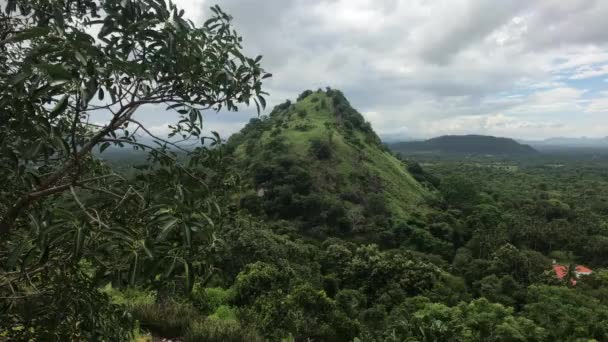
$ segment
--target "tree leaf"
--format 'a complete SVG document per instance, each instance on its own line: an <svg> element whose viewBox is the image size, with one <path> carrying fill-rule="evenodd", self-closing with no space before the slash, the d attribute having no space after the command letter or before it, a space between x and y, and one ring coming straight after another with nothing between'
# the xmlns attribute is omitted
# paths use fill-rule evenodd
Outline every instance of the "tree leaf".
<svg viewBox="0 0 608 342"><path fill-rule="evenodd" d="M75 237L75 241L74 256L77 260L78 259L81 253L83 241L84 240L83 233L83 228L82 226L78 226L77 228L76 226L77 231Z"/></svg>
<svg viewBox="0 0 608 342"><path fill-rule="evenodd" d="M186 287L189 293L192 289L194 284L194 272L193 272L191 263L184 260L183 262L185 271Z"/></svg>
<svg viewBox="0 0 608 342"><path fill-rule="evenodd" d="M66 94L60 99L50 113L50 118L53 119L59 115L60 114L64 112L68 105L68 101L69 95Z"/></svg>
<svg viewBox="0 0 608 342"><path fill-rule="evenodd" d="M150 259L154 259L154 257L150 250L147 247L145 243L145 241L141 241L141 244L142 248L147 255Z"/></svg>
<svg viewBox="0 0 608 342"><path fill-rule="evenodd" d="M47 35L51 31L46 27L33 27L12 37L9 41L12 42L19 42Z"/></svg>
<svg viewBox="0 0 608 342"><path fill-rule="evenodd" d="M138 255L135 251L134 253L134 257L130 272L130 283L131 285L135 285L136 276L138 268Z"/></svg>
<svg viewBox="0 0 608 342"><path fill-rule="evenodd" d="M103 153L110 145L110 143L109 142L105 142L101 145L100 149L100 153Z"/></svg>
<svg viewBox="0 0 608 342"><path fill-rule="evenodd" d="M266 107L266 101L263 96L258 95L257 97L263 109L264 108Z"/></svg>
<svg viewBox="0 0 608 342"><path fill-rule="evenodd" d="M193 246L192 245L191 236L191 232L190 228L186 225L184 225L184 234L186 242L186 246L189 247Z"/></svg>
<svg viewBox="0 0 608 342"><path fill-rule="evenodd" d="M74 53L77 60L84 66L88 65L87 64L87 60L79 51L75 51Z"/></svg>
<svg viewBox="0 0 608 342"><path fill-rule="evenodd" d="M161 229L161 231L157 238L157 240L164 240L168 234L172 227L173 228L175 226L178 221L178 219L173 219L165 224Z"/></svg>
<svg viewBox="0 0 608 342"><path fill-rule="evenodd" d="M10 84L14 85L18 84L22 82L31 75L31 73L28 69L27 71L21 72L14 76L10 79Z"/></svg>
<svg viewBox="0 0 608 342"><path fill-rule="evenodd" d="M170 276L173 271L175 267L176 262L176 258L174 257L171 264L169 266L166 270L164 274L164 277L167 278Z"/></svg>
<svg viewBox="0 0 608 342"><path fill-rule="evenodd" d="M62 65L54 64L41 64L37 67L41 69L54 81L71 80L72 76Z"/></svg>

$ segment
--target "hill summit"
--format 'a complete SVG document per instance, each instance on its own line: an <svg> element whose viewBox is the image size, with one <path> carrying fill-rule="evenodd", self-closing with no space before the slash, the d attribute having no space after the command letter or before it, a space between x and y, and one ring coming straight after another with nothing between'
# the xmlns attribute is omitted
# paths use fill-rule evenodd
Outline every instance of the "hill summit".
<svg viewBox="0 0 608 342"><path fill-rule="evenodd" d="M538 153L535 149L528 145L521 144L512 139L491 136L477 135L447 135L434 138L424 141L416 141L395 143L390 146L395 152L408 153L433 153L456 154L485 155L532 155Z"/></svg>
<svg viewBox="0 0 608 342"><path fill-rule="evenodd" d="M400 161L383 145L371 126L350 104L340 91L327 88L327 90L306 91L300 95L295 103L288 101L275 107L269 115L252 119L241 131L230 138L227 144L238 165L250 180L255 190L242 198L243 205L252 211L262 212L272 218L300 222L300 228L319 234L336 236L367 233L379 226L389 226L387 220L408 218L422 206L429 192L408 173L406 166Z"/></svg>

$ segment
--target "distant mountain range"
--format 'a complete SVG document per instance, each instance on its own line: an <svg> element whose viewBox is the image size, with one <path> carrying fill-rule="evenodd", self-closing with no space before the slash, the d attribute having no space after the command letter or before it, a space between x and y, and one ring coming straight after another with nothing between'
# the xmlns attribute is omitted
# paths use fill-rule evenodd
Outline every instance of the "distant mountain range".
<svg viewBox="0 0 608 342"><path fill-rule="evenodd" d="M389 146L394 152L409 153L429 153L452 154L481 155L533 155L539 153L538 151L529 145L520 143L510 138L506 138L478 135L446 135L423 141L409 141L389 144Z"/></svg>
<svg viewBox="0 0 608 342"><path fill-rule="evenodd" d="M527 144L539 148L546 147L550 147L591 148L608 148L608 137L600 138L593 138L583 137L579 138L559 137L551 138L535 141L531 140L521 140L518 142Z"/></svg>

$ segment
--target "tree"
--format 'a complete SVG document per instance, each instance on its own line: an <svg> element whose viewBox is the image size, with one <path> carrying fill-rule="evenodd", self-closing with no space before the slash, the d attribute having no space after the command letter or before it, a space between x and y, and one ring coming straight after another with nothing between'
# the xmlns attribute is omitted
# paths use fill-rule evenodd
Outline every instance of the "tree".
<svg viewBox="0 0 608 342"><path fill-rule="evenodd" d="M504 341L541 341L546 339L546 333L544 329L536 325L531 320L513 315L513 309L489 302L484 297L467 303L462 303L455 307L450 307L437 303L430 303L414 313L411 320L411 335L422 341L489 341L497 342Z"/></svg>
<svg viewBox="0 0 608 342"><path fill-rule="evenodd" d="M596 299L580 293L573 289L561 286L546 286L534 285L528 288L527 304L523 308L524 315L546 329L550 340L566 340L571 341L579 339L587 339L606 340L608 336L608 309Z"/></svg>
<svg viewBox="0 0 608 342"><path fill-rule="evenodd" d="M258 107L265 104L261 89L261 79L268 76L259 66L260 57L253 59L241 55L241 38L229 28L231 18L217 7L212 8L214 15L201 29L183 17L184 13L171 4L168 8L162 0L95 1L49 0L32 3L24 0L13 0L8 3L4 16L9 26L0 47L8 55L0 67L0 107L2 111L2 152L3 176L19 186L7 194L6 203L12 203L3 215L0 232L5 233L14 228L15 222L27 208L48 196L66 191L71 187L98 181L95 177L87 178L87 161L95 147L105 150L110 144L127 145L147 149L145 145L137 142L136 130L152 134L134 118L137 111L148 104L166 104L168 110L176 111L180 118L170 135L200 138L202 123L201 110L215 109L237 110L236 104L255 102ZM106 113L110 119L102 125L92 123L101 113ZM157 138L163 144L179 148L169 141ZM98 31L96 40L89 31ZM19 166L27 166L19 171Z"/></svg>
<svg viewBox="0 0 608 342"><path fill-rule="evenodd" d="M451 176L441 180L440 190L448 204L457 208L467 209L478 203L479 195L478 185L470 179L460 176Z"/></svg>
<svg viewBox="0 0 608 342"><path fill-rule="evenodd" d="M261 81L269 75L260 66L261 57L249 58L241 53L241 39L231 27L231 18L218 7L211 8L212 16L201 28L184 18L184 11L163 0L9 0L0 20L0 69L0 176L6 184L0 192L0 292L12 300L0 307L2 325L24 323L35 328L39 323L14 309L27 304L33 312L45 306L49 295L62 286L78 281L87 285L78 287L80 292L94 291L97 285L112 279L116 284L137 283L162 289L173 280L186 291L190 290L196 276L212 274L214 267L210 256L221 245L215 240L214 227L222 218L227 196L236 183L236 178L225 169L222 149L202 146L205 141L202 112L207 109L236 111L239 104L265 106ZM105 165L93 151L102 153L112 146L128 146L148 153L149 164L134 177L126 178ZM156 136L137 119L149 105L164 105L175 120L168 138ZM69 326L55 327L56 338L71 339L84 329L101 332L103 321L93 316L52 320L66 322ZM200 148L185 150L176 139L200 142ZM63 273L61 282L46 282L58 269ZM139 138L148 135L154 141L151 145ZM214 133L211 145L219 143L220 137ZM86 337L93 340L108 338L100 335ZM40 330L33 329L32 336L39 336ZM86 293L69 297L76 300Z"/></svg>

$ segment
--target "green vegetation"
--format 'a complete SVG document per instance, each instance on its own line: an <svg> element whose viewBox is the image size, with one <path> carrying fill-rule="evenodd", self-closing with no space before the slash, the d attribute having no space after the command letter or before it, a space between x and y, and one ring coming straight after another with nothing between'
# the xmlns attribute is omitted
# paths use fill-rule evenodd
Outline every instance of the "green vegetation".
<svg viewBox="0 0 608 342"><path fill-rule="evenodd" d="M173 338L189 341L608 341L608 181L606 160L551 156L514 159L464 158L415 155L416 161L392 154L339 90L304 91L295 102L288 101L250 122L224 145L215 133L211 143L186 150L171 140L153 136L156 147L146 145L135 132L151 133L131 116L141 105L167 101L177 117L171 135L203 142L201 109L225 107L235 111L238 104L264 105L260 59L242 56L239 36L230 28L230 17L214 6L212 18L199 28L183 19L183 12L158 0L9 1L0 25L8 25L0 41L0 104L0 206L0 340L69 341L127 341L137 338ZM103 155L111 148L132 147L142 153L136 158ZM101 125L89 124L90 112L107 111L110 119ZM564 265L565 275L559 279L552 268L552 260ZM593 268L592 274L577 275L576 264ZM96 39L88 35L95 26L101 31ZM97 20L97 11L104 11L105 19Z"/></svg>
<svg viewBox="0 0 608 342"><path fill-rule="evenodd" d="M188 294L198 278L207 279L214 271L215 229L222 224L223 211L231 193L236 192L234 174L226 171L221 152L201 145L187 151L165 137L156 137L135 118L145 105L167 104L167 116L172 116L169 136L202 142L202 111L210 108L236 110L238 104L265 104L261 87L263 78L269 77L260 66L261 57L249 58L241 54L241 39L231 27L231 18L216 6L211 9L211 17L200 28L184 18L184 11L162 0L10 0L0 12L0 177L4 185L0 190L0 337L15 340L68 341L72 340L117 341L128 339L134 327L132 317L140 313L142 326L164 327L159 320L170 322L173 333L190 325L182 307L147 303L131 307L112 303L100 289L110 282L115 288L136 287L155 291L154 302L167 303L176 294ZM144 151L145 163L129 173L119 173L98 156L111 147ZM217 146L220 137L214 136L211 143Z"/></svg>
<svg viewBox="0 0 608 342"><path fill-rule="evenodd" d="M246 171L246 176L251 179L252 191L242 199L245 207L255 214L263 213L271 219L284 219L296 222L300 231L315 237L340 236L380 243L378 229L387 228L384 234L391 234L389 218L406 220L425 211L426 199L432 197L431 191L416 181L405 168L382 144L377 136L359 113L353 109L340 91L329 88L325 91L304 91L296 103L286 102L278 106L266 117L252 119L246 127L228 141L227 147L235 155L238 168Z"/></svg>

